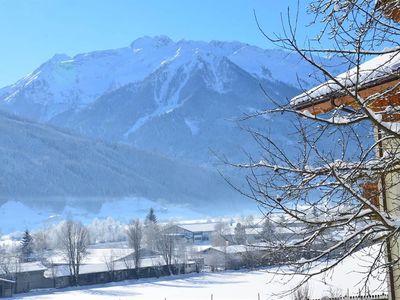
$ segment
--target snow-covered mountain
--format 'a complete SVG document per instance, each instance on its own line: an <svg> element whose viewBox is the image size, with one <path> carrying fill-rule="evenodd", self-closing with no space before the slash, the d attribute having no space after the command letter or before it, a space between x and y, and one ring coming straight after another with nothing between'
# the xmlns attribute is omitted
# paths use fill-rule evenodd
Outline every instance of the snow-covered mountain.
<svg viewBox="0 0 400 300"><path fill-rule="evenodd" d="M296 88L299 80L304 87L314 83L308 76L314 70L296 55L277 50L267 50L238 42L206 42L181 40L176 42L164 36L139 38L128 47L114 50L98 51L74 56L56 55L27 76L10 86L0 89L0 109L28 118L76 130L83 134L115 142L126 142L143 149L161 154L203 163L210 160L209 149L237 158L241 146L245 145L252 149L250 136L239 131L234 120L246 113L251 113L266 106L266 98L260 89L259 83L276 99L283 101L299 92ZM284 121L277 119L268 123L263 130L268 130L270 124ZM281 130L285 128L282 122ZM284 139L286 134L280 134Z"/></svg>

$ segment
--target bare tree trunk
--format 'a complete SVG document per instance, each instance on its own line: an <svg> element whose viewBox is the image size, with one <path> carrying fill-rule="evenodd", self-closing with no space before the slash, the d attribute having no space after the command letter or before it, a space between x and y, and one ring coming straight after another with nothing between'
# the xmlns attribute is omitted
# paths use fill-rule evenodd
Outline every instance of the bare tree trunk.
<svg viewBox="0 0 400 300"><path fill-rule="evenodd" d="M139 278L139 272L141 260L142 243L143 231L143 227L140 221L136 220L131 222L128 228L127 234L128 236L128 240L130 247L134 250L133 255L134 262L136 271L136 277Z"/></svg>

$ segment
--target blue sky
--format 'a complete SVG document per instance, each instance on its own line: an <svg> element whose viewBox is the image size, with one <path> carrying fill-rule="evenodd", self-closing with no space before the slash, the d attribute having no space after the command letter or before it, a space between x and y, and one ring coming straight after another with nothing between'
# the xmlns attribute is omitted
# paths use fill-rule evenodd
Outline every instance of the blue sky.
<svg viewBox="0 0 400 300"><path fill-rule="evenodd" d="M116 48L127 46L135 39L144 35L167 35L176 40L182 39L205 40L237 40L267 48L273 47L261 35L256 26L253 15L253 9L255 9L263 27L267 32L280 31L281 25L281 13L285 14L289 4L293 5L297 2L292 0L167 0L5 0L0 0L0 87L14 82L57 53L65 53L69 55L95 50ZM301 5L306 6L307 1L300 1ZM305 37L307 29L300 33Z"/></svg>

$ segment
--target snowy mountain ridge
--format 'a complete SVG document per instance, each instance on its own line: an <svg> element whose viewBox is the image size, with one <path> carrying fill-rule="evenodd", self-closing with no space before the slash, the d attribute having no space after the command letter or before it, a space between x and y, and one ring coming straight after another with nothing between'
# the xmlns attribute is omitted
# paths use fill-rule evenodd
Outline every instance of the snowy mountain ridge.
<svg viewBox="0 0 400 300"><path fill-rule="evenodd" d="M182 40L175 42L164 36L138 38L128 47L113 50L95 51L70 57L64 54L57 54L34 71L14 84L0 90L0 100L6 106L18 102L19 97L27 98L38 107L33 118L43 121L48 121L57 115L70 110L79 110L88 106L103 94L113 91L127 84L141 81L154 72L161 72L165 79L155 91L155 97L161 104L166 97L171 98L168 104L163 104L159 111L167 111L178 105L177 100L180 88L174 91L169 91L169 82L175 74L180 73L183 87L186 76L194 67L207 68L210 75L208 87L220 93L226 93L224 83L230 79L218 72L219 66L228 60L258 79L266 79L283 82L290 85L297 84L297 72L303 79L311 69L295 55L278 50L266 50L238 42L224 42L214 41L208 42Z"/></svg>

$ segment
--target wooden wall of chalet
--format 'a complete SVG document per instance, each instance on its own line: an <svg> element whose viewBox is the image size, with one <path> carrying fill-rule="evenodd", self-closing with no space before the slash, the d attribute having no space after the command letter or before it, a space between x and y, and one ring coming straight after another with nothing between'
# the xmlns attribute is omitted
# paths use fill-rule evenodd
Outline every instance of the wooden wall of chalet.
<svg viewBox="0 0 400 300"><path fill-rule="evenodd" d="M378 8L381 8L386 16L387 17L397 22L400 22L400 6L397 0L381 0L377 1Z"/></svg>

